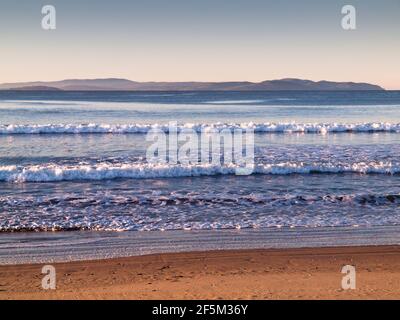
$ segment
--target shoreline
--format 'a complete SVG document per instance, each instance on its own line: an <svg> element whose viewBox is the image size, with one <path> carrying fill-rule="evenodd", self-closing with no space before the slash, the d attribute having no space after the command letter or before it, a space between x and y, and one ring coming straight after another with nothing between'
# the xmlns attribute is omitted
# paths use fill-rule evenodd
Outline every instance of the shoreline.
<svg viewBox="0 0 400 320"><path fill-rule="evenodd" d="M286 227L278 228L239 229L199 230L186 231L182 230L156 231L126 231L122 232L94 231L46 232L14 233L0 233L0 265L9 265L39 263L57 263L87 260L97 260L159 254L186 252L196 252L222 250L284 249L336 247L390 245L400 245L400 226L376 226L374 227L324 227L306 228L302 227L290 228Z"/></svg>
<svg viewBox="0 0 400 320"><path fill-rule="evenodd" d="M112 259L54 263L57 275L57 289L46 291L41 288L41 264L0 265L0 299L400 299L400 245L383 245L381 246L357 246L313 248L222 250L154 254ZM345 265L353 265L356 269L356 290L342 290L341 283L343 276L340 269Z"/></svg>

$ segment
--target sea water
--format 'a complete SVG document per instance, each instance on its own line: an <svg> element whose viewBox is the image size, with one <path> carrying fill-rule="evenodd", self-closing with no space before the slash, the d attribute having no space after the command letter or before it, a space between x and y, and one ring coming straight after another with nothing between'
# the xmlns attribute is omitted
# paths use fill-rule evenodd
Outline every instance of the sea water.
<svg viewBox="0 0 400 320"><path fill-rule="evenodd" d="M34 92L0 91L0 231L5 234L12 231L149 231L245 229L269 230L269 228L372 227L397 226L400 222L400 91L294 92ZM255 131L255 165L253 175L237 176L232 168L221 165L182 165L146 162L146 151L150 143L146 141L146 133L155 128L168 134L170 121L176 122L178 131L189 128L199 133L210 128L219 131L223 129L249 128Z"/></svg>

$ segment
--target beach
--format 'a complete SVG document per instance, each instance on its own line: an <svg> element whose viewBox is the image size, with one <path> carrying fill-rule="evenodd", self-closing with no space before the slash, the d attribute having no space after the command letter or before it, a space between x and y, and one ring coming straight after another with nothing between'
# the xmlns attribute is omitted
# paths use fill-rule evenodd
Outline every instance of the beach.
<svg viewBox="0 0 400 320"><path fill-rule="evenodd" d="M400 165L398 137L400 130L400 92L230 92L91 92L14 93L0 91L0 299L345 299L399 299L400 275ZM42 271L44 265L55 266L57 290L42 290ZM356 290L346 290L342 288L342 266L355 266ZM243 174L244 167L252 170Z"/></svg>
<svg viewBox="0 0 400 320"><path fill-rule="evenodd" d="M41 285L41 271L43 264L0 265L0 299L400 299L400 246L361 246L356 247L302 248L290 249L219 250L215 251L170 253L111 259L57 263L53 264L57 273L57 290L42 290ZM356 289L343 290L341 284L343 275L341 271L344 265L351 265L356 267Z"/></svg>

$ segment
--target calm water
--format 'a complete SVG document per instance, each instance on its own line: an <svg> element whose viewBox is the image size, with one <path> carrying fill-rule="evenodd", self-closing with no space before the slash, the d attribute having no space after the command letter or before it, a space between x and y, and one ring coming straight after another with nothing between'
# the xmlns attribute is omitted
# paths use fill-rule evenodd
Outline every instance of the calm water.
<svg viewBox="0 0 400 320"><path fill-rule="evenodd" d="M147 230L288 227L350 226L392 226L400 223L400 91L384 92L207 92L159 93L33 92L0 92L0 231L33 230ZM235 176L227 168L200 166L190 168L174 165L149 165L145 158L148 145L144 133L156 125L166 131L166 123L177 120L179 127L200 128L210 126L217 128L251 127L255 129L255 173L249 176Z"/></svg>

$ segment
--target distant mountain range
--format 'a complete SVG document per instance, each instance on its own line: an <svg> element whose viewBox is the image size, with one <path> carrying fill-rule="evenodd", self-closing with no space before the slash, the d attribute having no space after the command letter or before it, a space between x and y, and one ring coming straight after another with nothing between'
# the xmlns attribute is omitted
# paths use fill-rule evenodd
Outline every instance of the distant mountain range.
<svg viewBox="0 0 400 320"><path fill-rule="evenodd" d="M251 82L153 82L137 82L125 79L109 78L107 79L75 79L58 81L44 82L39 81L35 82L8 83L0 84L0 90L39 91L52 91L56 90L75 91L256 91L309 90L317 91L330 90L385 90L377 85L366 83L343 82L321 81L315 82L315 81L290 78L275 80L269 80L257 83Z"/></svg>
<svg viewBox="0 0 400 320"><path fill-rule="evenodd" d="M25 86L21 87L14 87L9 90L22 91L64 91L60 89L55 87L43 86Z"/></svg>

